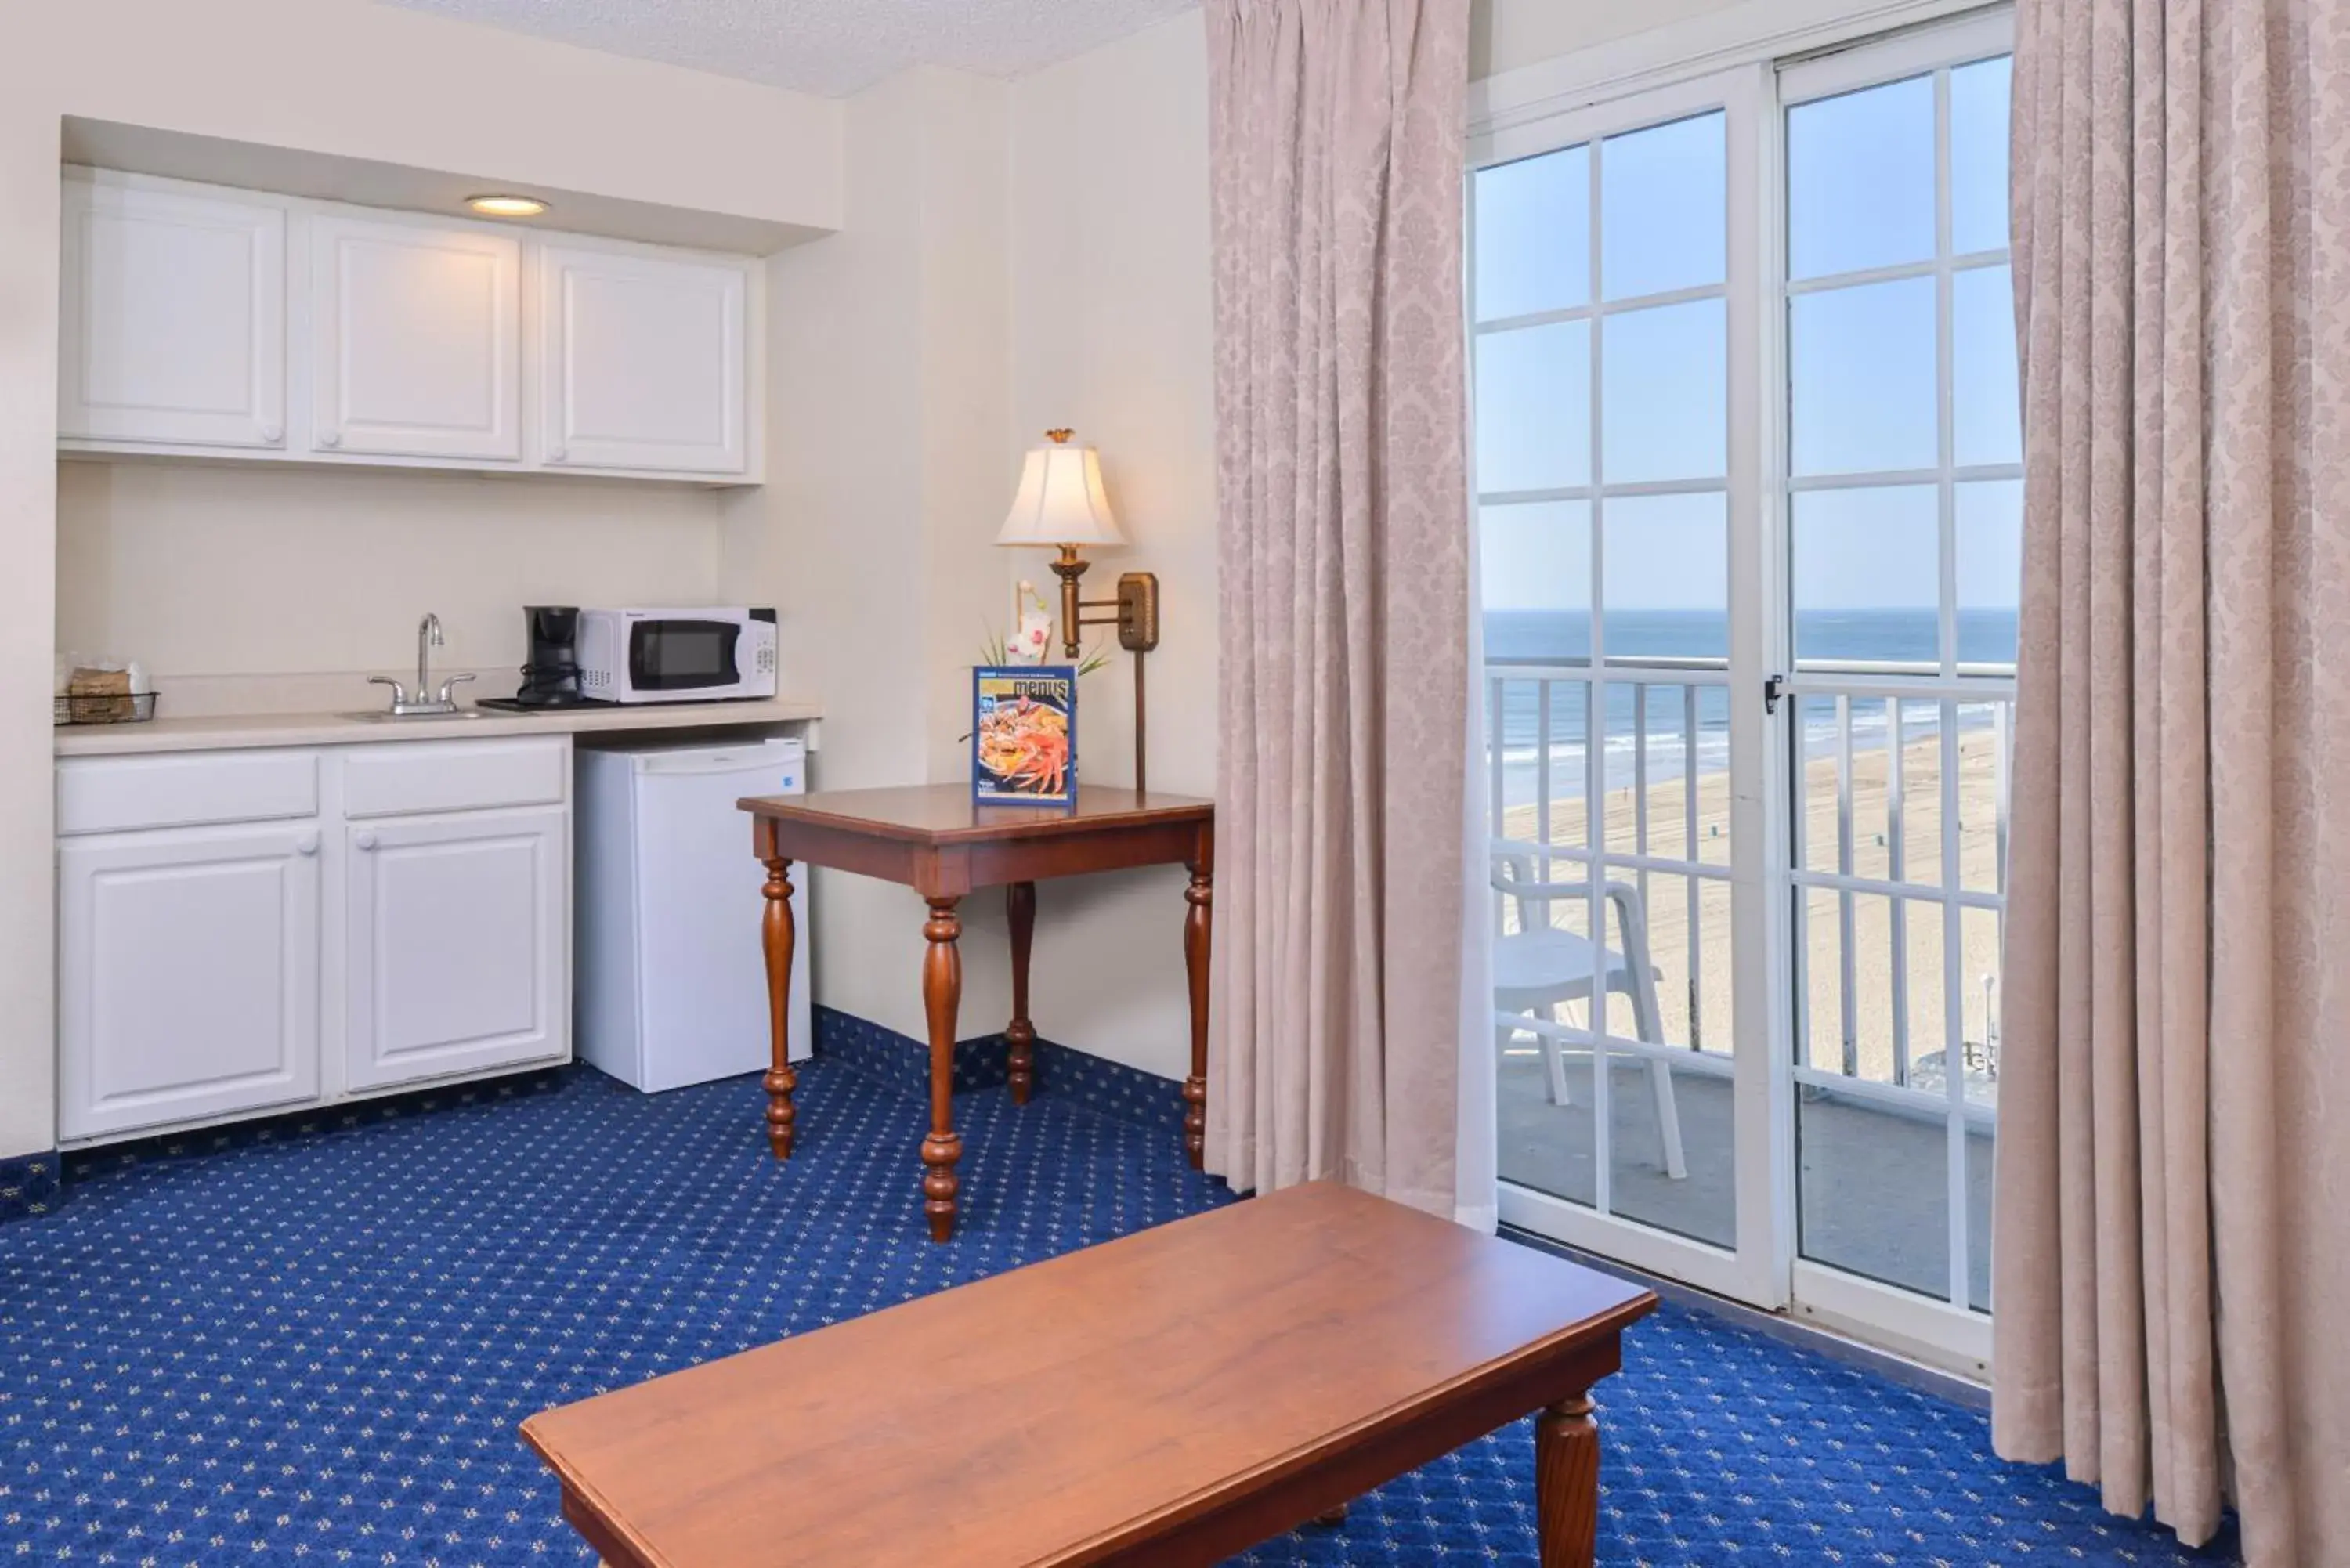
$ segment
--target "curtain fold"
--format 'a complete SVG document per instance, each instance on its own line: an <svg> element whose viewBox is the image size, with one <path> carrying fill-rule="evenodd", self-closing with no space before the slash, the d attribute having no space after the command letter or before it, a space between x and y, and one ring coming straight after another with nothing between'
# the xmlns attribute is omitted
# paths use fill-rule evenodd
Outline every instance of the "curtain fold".
<svg viewBox="0 0 2350 1568"><path fill-rule="evenodd" d="M1467 0L1209 0L1222 653L1218 908L1206 1162L1239 1188L1263 1190L1329 1175L1447 1216L1453 1212L1462 954L1468 610L1462 229L1468 14Z"/></svg>
<svg viewBox="0 0 2350 1568"><path fill-rule="evenodd" d="M2190 1542L2209 1539L2232 1500L2254 1568L2350 1563L2350 1366L2332 1310L2350 1299L2350 1002L2340 976L2350 925L2350 84L2343 0L2025 0L2018 6L2013 156L2016 286L2025 402L2025 547L1994 1236L1994 1446L2010 1459L2064 1461L2118 1513L2153 1512Z"/></svg>

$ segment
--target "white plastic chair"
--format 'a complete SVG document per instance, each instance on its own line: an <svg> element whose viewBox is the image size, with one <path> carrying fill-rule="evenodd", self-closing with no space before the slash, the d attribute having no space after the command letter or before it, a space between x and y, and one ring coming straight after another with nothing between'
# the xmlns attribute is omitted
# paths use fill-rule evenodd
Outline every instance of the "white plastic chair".
<svg viewBox="0 0 2350 1568"><path fill-rule="evenodd" d="M1537 1023L1550 1023L1556 1004L1591 999L1595 972L1604 972L1605 992L1624 993L1631 1000L1638 1039L1656 1045L1665 1044L1655 986L1656 971L1649 961L1644 904L1635 887L1611 879L1602 890L1615 909L1626 951L1607 949L1596 965L1591 940L1549 923L1549 904L1555 900L1587 900L1588 884L1551 882L1544 873L1555 852L1540 845L1498 838L1492 844L1491 888L1516 903L1518 930L1495 936L1492 945L1497 1049L1505 1050L1520 1033L1533 1034L1544 1055L1551 1100L1561 1106L1572 1105L1564 1063L1570 1049L1592 1055L1589 1045L1572 1044ZM1685 1179L1686 1168L1670 1068L1663 1060L1649 1058L1648 1068L1666 1171L1671 1179ZM1595 1033L1604 1021L1604 1006L1592 1007Z"/></svg>

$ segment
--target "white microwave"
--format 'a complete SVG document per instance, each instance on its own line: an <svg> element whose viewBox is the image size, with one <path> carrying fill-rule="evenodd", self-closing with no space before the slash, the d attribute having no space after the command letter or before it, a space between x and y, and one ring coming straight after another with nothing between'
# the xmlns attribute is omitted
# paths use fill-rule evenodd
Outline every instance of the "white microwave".
<svg viewBox="0 0 2350 1568"><path fill-rule="evenodd" d="M629 703L770 698L777 693L777 613L771 607L729 607L681 609L585 608L579 612L576 649L581 695L592 701Z"/></svg>

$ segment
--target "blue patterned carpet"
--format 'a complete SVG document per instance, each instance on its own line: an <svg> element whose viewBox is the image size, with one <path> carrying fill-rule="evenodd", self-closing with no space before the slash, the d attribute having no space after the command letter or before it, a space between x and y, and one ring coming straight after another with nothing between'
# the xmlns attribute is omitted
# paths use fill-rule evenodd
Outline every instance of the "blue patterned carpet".
<svg viewBox="0 0 2350 1568"><path fill-rule="evenodd" d="M999 1088L963 1096L965 1227L949 1248L922 1241L914 1200L919 1102L873 1079L824 1062L804 1073L801 1154L785 1168L764 1157L754 1079L646 1099L584 1069L562 1074L548 1092L453 1105L341 1130L84 1172L62 1212L0 1229L0 1561L68 1564L572 1563L590 1556L557 1517L556 1490L514 1434L527 1413L1230 1200L1183 1166L1176 1137L1045 1096L1022 1111ZM1668 1306L1630 1335L1626 1371L1600 1390L1607 1449L1600 1555L1604 1563L2168 1564L2217 1560L2180 1551L2165 1532L2106 1520L2087 1490L1990 1458L1981 1417L1702 1314ZM1466 1449L1357 1502L1347 1525L1269 1542L1242 1560L1264 1564L1534 1563L1529 1439L1523 1426Z"/></svg>

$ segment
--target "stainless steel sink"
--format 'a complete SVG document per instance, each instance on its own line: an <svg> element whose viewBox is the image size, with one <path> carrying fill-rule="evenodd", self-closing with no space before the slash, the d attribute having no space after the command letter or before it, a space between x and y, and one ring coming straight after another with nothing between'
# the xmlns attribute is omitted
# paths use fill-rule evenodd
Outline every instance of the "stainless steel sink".
<svg viewBox="0 0 2350 1568"><path fill-rule="evenodd" d="M464 708L447 712L414 713L400 714L383 710L342 712L335 716L343 719L359 722L407 724L425 724L484 719L492 715L477 708Z"/></svg>

